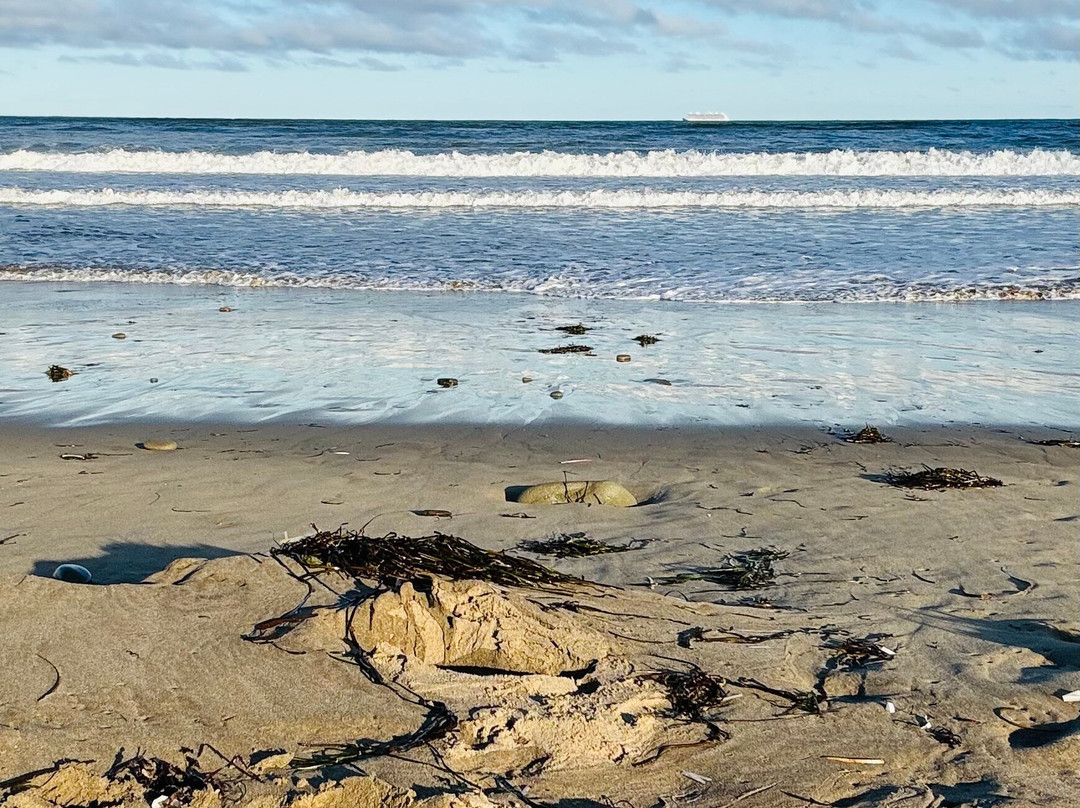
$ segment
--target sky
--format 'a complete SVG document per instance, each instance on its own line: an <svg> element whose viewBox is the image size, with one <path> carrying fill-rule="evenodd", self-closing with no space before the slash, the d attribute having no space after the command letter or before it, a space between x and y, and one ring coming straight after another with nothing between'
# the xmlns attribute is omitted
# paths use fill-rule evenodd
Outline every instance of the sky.
<svg viewBox="0 0 1080 808"><path fill-rule="evenodd" d="M1078 117L1080 113L1080 4L1073 0L0 0L0 115L76 115L177 117L664 120L693 111L724 111L739 120L797 120Z"/></svg>

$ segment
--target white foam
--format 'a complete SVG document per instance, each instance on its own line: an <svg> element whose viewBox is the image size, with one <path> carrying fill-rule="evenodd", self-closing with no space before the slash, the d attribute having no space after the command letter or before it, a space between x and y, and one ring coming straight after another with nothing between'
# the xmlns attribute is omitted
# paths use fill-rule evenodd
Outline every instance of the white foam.
<svg viewBox="0 0 1080 808"><path fill-rule="evenodd" d="M827 152L735 153L666 150L576 154L550 151L501 153L460 153L416 154L407 150L354 151L338 154L259 152L237 155L197 151L182 152L113 150L82 153L19 150L0 155L0 171L26 171L98 173L231 174L468 177L675 177L821 175L844 176L1023 176L1080 175L1080 155L1066 150L997 151L986 153L932 149L925 151L867 151L835 150Z"/></svg>
<svg viewBox="0 0 1080 808"><path fill-rule="evenodd" d="M721 285L714 288L689 287L673 289L655 281L598 283L573 274L476 279L432 280L373 278L346 273L308 277L289 272L251 272L219 269L209 270L150 270L115 267L0 266L0 281L84 283L123 283L180 286L210 286L240 288L289 288L400 292L453 292L504 293L533 295L545 298L710 303L798 303L820 301L852 303L893 302L898 303L984 301L1080 300L1080 278L958 285L883 280L856 287L824 289L816 285L804 289L784 282L783 291L774 284L764 283L754 287L740 287L737 291Z"/></svg>
<svg viewBox="0 0 1080 808"><path fill-rule="evenodd" d="M727 191L719 192L632 190L466 192L462 191L416 192L359 192L340 188L328 191L281 191L277 192L118 190L32 190L17 188L0 188L0 205L94 207L113 206L233 208L356 209L664 209L693 208L770 209L814 209L1000 207L1074 206L1080 204L1080 192L1045 190L937 190L928 192L872 189L816 192L784 191Z"/></svg>

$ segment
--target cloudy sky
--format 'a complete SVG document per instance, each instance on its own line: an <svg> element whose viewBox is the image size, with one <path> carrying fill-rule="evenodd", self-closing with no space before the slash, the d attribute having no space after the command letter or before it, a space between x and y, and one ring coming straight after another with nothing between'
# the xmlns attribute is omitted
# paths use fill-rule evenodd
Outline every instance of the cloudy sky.
<svg viewBox="0 0 1080 808"><path fill-rule="evenodd" d="M724 110L738 119L1077 117L1079 106L1080 3L1075 0L0 0L0 114L276 117L409 118L666 119L699 110Z"/></svg>

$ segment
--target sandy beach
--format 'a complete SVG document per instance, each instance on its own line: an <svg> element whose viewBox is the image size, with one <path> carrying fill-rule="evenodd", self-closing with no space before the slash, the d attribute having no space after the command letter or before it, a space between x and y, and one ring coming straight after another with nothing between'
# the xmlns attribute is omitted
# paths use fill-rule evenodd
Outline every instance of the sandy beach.
<svg viewBox="0 0 1080 808"><path fill-rule="evenodd" d="M198 804L319 805L709 805L1067 805L1076 794L1077 709L1060 696L1077 688L1077 450L1033 441L1071 438L1067 433L1013 428L885 429L893 442L859 446L817 429L634 429L552 424L530 427L141 424L49 429L7 424L0 437L0 801L13 806L144 804L157 795L109 767L138 753L183 767L188 753L217 778L196 793ZM413 537L444 533L593 582L555 591L446 580L402 582L375 597L374 582L323 574L312 587L303 621L262 623L290 612L308 593L296 561L268 554L275 545L313 533L311 526ZM641 504L626 508L595 504L523 505L513 499L522 486L565 479L610 480L623 484ZM409 750L314 771L296 762L335 745L408 737L437 714L436 704L453 716L452 728ZM932 491L891 486L888 474L925 467L965 468L1002 481L1001 487ZM522 543L578 533L626 551L578 558L531 553ZM758 589L706 578L762 547L778 551ZM680 711L675 684L697 671L724 693L697 716ZM52 579L59 563L81 564L94 575L89 586ZM375 685L349 653L349 630L385 683ZM139 448L147 440L176 441L174 452Z"/></svg>

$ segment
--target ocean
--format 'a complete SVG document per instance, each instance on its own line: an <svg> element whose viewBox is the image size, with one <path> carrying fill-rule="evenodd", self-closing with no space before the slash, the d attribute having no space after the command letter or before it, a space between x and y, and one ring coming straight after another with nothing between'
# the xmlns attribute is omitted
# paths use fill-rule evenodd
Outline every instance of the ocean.
<svg viewBox="0 0 1080 808"><path fill-rule="evenodd" d="M1072 120L881 122L751 122L699 127L678 122L486 122L280 121L0 118L0 418L34 418L57 424L131 419L290 419L522 422L560 417L661 425L691 421L720 424L910 422L1031 424L1071 428L1079 424L1076 325L1080 297L1078 121ZM77 371L67 383L50 384L43 369L54 362ZM591 347L595 356L537 353L574 342ZM593 330L572 339L554 328L580 322ZM631 340L644 332L660 339L644 348ZM436 386L439 376L460 380L452 390Z"/></svg>

